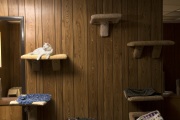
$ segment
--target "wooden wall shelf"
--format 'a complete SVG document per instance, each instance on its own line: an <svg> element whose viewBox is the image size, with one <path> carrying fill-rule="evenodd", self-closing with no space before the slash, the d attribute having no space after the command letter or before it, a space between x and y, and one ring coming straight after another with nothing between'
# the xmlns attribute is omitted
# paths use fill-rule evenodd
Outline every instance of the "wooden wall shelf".
<svg viewBox="0 0 180 120"><path fill-rule="evenodd" d="M90 23L93 24L100 24L100 36L103 37L107 37L109 33L109 23L118 23L121 17L121 14L118 14L115 13L111 14L95 14L91 16L91 18Z"/></svg>
<svg viewBox="0 0 180 120"><path fill-rule="evenodd" d="M46 57L47 56L43 55L40 60L58 60L63 59L67 59L67 55L65 54L54 54L56 55L51 55L49 59L46 59ZM38 55L34 55L26 54L24 55L23 56L22 54L21 59L36 60L37 56Z"/></svg>
<svg viewBox="0 0 180 120"><path fill-rule="evenodd" d="M32 60L32 69L35 71L39 71L40 69L40 61L45 60L51 60L52 62L52 67L54 71L56 71L60 70L60 60L67 59L67 55L65 54L58 54L52 55L48 58L50 59L46 59L46 56L44 55L39 59L41 60L37 60L37 56L39 55L35 55L25 54L26 55L22 55L21 58L21 59Z"/></svg>
<svg viewBox="0 0 180 120"><path fill-rule="evenodd" d="M173 45L175 44L174 41L166 40L161 40L163 41L156 40L158 41L135 41L127 43L127 46L132 47L134 47L133 57L136 58L140 58L143 51L143 48L146 46L153 46L152 57L153 58L159 58L161 53L162 46L167 45Z"/></svg>
<svg viewBox="0 0 180 120"><path fill-rule="evenodd" d="M132 102L135 101L155 101L164 100L164 98L162 96L158 95L154 96L140 96L132 97L128 97L127 100Z"/></svg>
<svg viewBox="0 0 180 120"><path fill-rule="evenodd" d="M126 93L126 91L123 91L125 98L129 101L133 102L136 101L134 102L139 101L153 101L164 100L164 97L161 95L148 95L144 96L146 95L140 96L133 96L129 97ZM132 91L132 93L133 93L133 92Z"/></svg>

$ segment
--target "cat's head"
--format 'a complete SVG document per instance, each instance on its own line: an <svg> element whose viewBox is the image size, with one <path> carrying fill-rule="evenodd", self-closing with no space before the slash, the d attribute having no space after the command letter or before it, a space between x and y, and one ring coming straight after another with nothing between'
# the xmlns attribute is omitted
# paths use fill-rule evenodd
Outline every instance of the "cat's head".
<svg viewBox="0 0 180 120"><path fill-rule="evenodd" d="M52 48L50 44L48 43L44 43L43 48L45 51L50 51Z"/></svg>

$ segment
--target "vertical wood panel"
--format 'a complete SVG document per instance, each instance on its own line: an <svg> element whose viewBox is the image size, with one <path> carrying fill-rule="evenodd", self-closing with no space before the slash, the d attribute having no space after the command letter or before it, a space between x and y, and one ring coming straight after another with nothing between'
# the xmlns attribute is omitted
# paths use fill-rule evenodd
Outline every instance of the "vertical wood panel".
<svg viewBox="0 0 180 120"><path fill-rule="evenodd" d="M47 42L50 43L53 48L55 48L55 33L54 29L55 25L54 20L55 22L54 18L55 20L54 5L54 0L51 1L47 0L42 0L42 23L43 27L42 25L43 29L42 31L43 33L43 42Z"/></svg>
<svg viewBox="0 0 180 120"><path fill-rule="evenodd" d="M151 22L151 14L147 14L150 13L151 13L151 0L147 1L142 0L138 0L138 40L150 40L151 38L151 30L150 26ZM142 58L138 60L138 82L139 88L146 88L151 86L151 66L150 61L151 55L150 48L146 47L143 52L142 57ZM145 6L147 7L144 7ZM147 67L144 67L145 66Z"/></svg>
<svg viewBox="0 0 180 120"><path fill-rule="evenodd" d="M146 41L147 40L151 40L151 14L147 14L150 13L151 13L152 7L152 1L150 0L148 1L138 0L138 40L142 40ZM143 52L142 57L141 59L138 59L138 87L141 89L148 88L152 87L151 79L152 75L151 68L151 61L152 57L151 56L152 48L148 47L145 47ZM147 111L151 109L152 105L152 103L147 104L147 103L142 102L140 103L139 104L139 109L142 111ZM144 7L145 6L147 7Z"/></svg>
<svg viewBox="0 0 180 120"><path fill-rule="evenodd" d="M36 32L35 36L36 42L36 48L42 47L43 45L42 29L42 0L35 0L35 23L36 21L35 25L36 24L35 28ZM40 72L39 70L36 77L37 81L36 80L37 87L36 87L37 89L37 93L41 93L45 92L43 90L43 77L42 68ZM37 116L38 120L43 120L44 118L43 112L43 108L42 107L38 107Z"/></svg>
<svg viewBox="0 0 180 120"><path fill-rule="evenodd" d="M112 46L113 42L112 37L112 32L110 32L109 35L109 37L103 38L104 42L104 80L103 78L104 82L104 120L108 120L113 119L113 84L112 69L113 65L112 64L112 58L113 54L112 49L113 47ZM107 0L103 0L103 13L112 13L112 1ZM112 27L111 25L110 28Z"/></svg>
<svg viewBox="0 0 180 120"><path fill-rule="evenodd" d="M25 0L19 0L19 16L24 16L24 20L25 19ZM24 21L24 22L25 22L26 21ZM25 24L24 25L25 27ZM25 29L24 28L24 30L25 30ZM24 33L25 33L25 32L24 31Z"/></svg>
<svg viewBox="0 0 180 120"><path fill-rule="evenodd" d="M104 41L102 37L100 37L100 27L98 26L96 26L97 29L96 34L97 32L96 38L97 36L97 62L98 66L97 64L98 78L98 120L104 120L104 52L103 54L104 50ZM103 13L103 0L98 0L97 3L97 14L99 14Z"/></svg>
<svg viewBox="0 0 180 120"><path fill-rule="evenodd" d="M44 93L50 93L52 95L52 99L49 104L44 107L44 119L51 120L49 119L53 120L56 119L56 115L57 115L55 107L57 101L56 100L56 78L55 74L52 70L52 66L51 62L45 61L44 61L42 65L43 65L43 72L44 76L43 81L43 89ZM55 22L54 24L55 19L54 4L54 0L51 1L47 0L42 0L42 26L43 42L47 42L50 43L55 53L56 48L54 47L56 46L55 39Z"/></svg>
<svg viewBox="0 0 180 120"><path fill-rule="evenodd" d="M82 0L76 0L76 2L73 1L73 24L74 42L74 83L74 92L75 116L86 117L88 116L88 104L87 81L87 13L86 1Z"/></svg>
<svg viewBox="0 0 180 120"><path fill-rule="evenodd" d="M103 0L102 5L103 3L103 12L104 14L111 13L112 13L112 1L108 0Z"/></svg>
<svg viewBox="0 0 180 120"><path fill-rule="evenodd" d="M62 23L61 25L62 21L62 0L55 0L55 23L56 39L56 53L61 53L62 51ZM57 117L56 119L63 119L63 81L62 77L63 79L62 75L63 75L61 71L62 69L61 70L56 72L56 79L57 83L56 85L57 91L56 96L57 94L57 103L56 107ZM62 68L62 65L61 66Z"/></svg>
<svg viewBox="0 0 180 120"><path fill-rule="evenodd" d="M122 36L121 32L121 28L122 22L121 20L118 24L114 24L113 27L113 117L114 115L113 119L116 120L123 120L122 117L123 116L122 101L123 94L122 85L123 80L122 77L122 59L122 40L121 36ZM113 0L113 13L118 13L122 14L122 0Z"/></svg>
<svg viewBox="0 0 180 120"><path fill-rule="evenodd" d="M128 25L128 10L127 12L128 8L127 9L128 5L128 1L126 0L122 0L122 13L124 17L122 17L122 21L125 21L123 22L122 22L122 26L121 26L122 31L121 35L122 33L121 39L122 37L122 47L121 49L123 54L122 55L122 72L123 86L123 90L128 88L128 81L129 83L128 78L128 57L127 59L128 55L128 49L126 45L127 43L128 33L127 29ZM122 105L123 109L123 120L128 120L128 112L129 114L128 107L128 102L125 98L123 94L123 98L122 102L123 106Z"/></svg>
<svg viewBox="0 0 180 120"><path fill-rule="evenodd" d="M138 5L136 1L132 0L128 0L128 22L129 20L128 25L128 31L129 29L128 36L129 34L127 43L133 41L137 41L138 39L138 10L137 12L138 8ZM133 53L134 49L130 48L129 50L128 48L129 54L129 61L128 59L129 63L129 88L136 88L138 87L137 68L138 68L137 59L134 59L133 57Z"/></svg>
<svg viewBox="0 0 180 120"><path fill-rule="evenodd" d="M19 11L18 7L19 9L18 4L18 0L8 0L8 2L9 6L8 4L9 8L8 6L9 12L9 16L18 16L18 11L19 13L18 9Z"/></svg>
<svg viewBox="0 0 180 120"><path fill-rule="evenodd" d="M72 18L73 11L72 13L73 0L62 0L62 51L68 55L68 59L64 61L63 62L62 71L63 69L63 119L66 119L70 117L74 117L74 97L74 84L73 73L74 69L73 60L73 46L74 42L73 33L72 27L73 29L73 16Z"/></svg>
<svg viewBox="0 0 180 120"><path fill-rule="evenodd" d="M42 10L41 5L42 7L42 1L40 0L36 0L35 3L35 13L36 29L35 27L36 32L35 36L36 42L36 48L42 47L43 45L42 29L42 19L41 17L42 13L41 15ZM43 93L43 82L42 71L39 71L37 75L37 92L42 93Z"/></svg>
<svg viewBox="0 0 180 120"><path fill-rule="evenodd" d="M0 119L3 120L22 120L23 119L21 114L22 112L22 107L18 106L0 106Z"/></svg>
<svg viewBox="0 0 180 120"><path fill-rule="evenodd" d="M88 45L87 49L88 53L87 59L88 67L87 75L88 85L88 100L89 110L88 108L89 117L96 118L97 120L98 112L97 108L98 102L98 94L97 89L98 91L97 84L98 86L97 77L97 41L96 37L97 35L96 26L88 23L87 22L88 26L88 37L87 35ZM91 18L91 15L96 14L97 6L96 0L93 0L89 1L87 0L87 5L88 5L87 12L87 20L88 22Z"/></svg>
<svg viewBox="0 0 180 120"><path fill-rule="evenodd" d="M25 6L26 22L26 35L25 40L26 38L26 53L31 52L36 48L35 43L35 14L34 9L35 11L34 4L34 0L25 0ZM36 76L35 72L32 71L31 61L26 61L26 73L29 73L27 74L26 75L26 92L29 93L36 93Z"/></svg>
<svg viewBox="0 0 180 120"><path fill-rule="evenodd" d="M8 0L1 0L0 3L0 15L3 16L8 16Z"/></svg>
<svg viewBox="0 0 180 120"><path fill-rule="evenodd" d="M55 34L56 44L56 53L62 53L62 23L61 25L62 21L62 0L55 0L55 26L55 30L56 36ZM63 118L63 78L62 69L61 67L60 71L57 71L56 74L56 79L57 83L56 85L57 91L56 89L57 93L56 91L57 98L56 107L57 118L55 119L60 120L64 119ZM60 66L62 67L62 65Z"/></svg>
<svg viewBox="0 0 180 120"><path fill-rule="evenodd" d="M162 1L160 0L156 1L158 0L152 0L152 14L153 12L152 16L153 16L157 19L152 19L151 17L152 22L151 25L152 23L151 32L151 38L152 40L156 39L157 40L161 40L162 38L162 34L158 34L162 32L162 24L158 24L162 21L161 13L162 15ZM161 92L165 92L163 91L162 91L164 86L163 86L162 82L163 84L162 73L162 57L159 59L152 59L151 67L152 77L151 82L152 80L152 86L156 91Z"/></svg>
<svg viewBox="0 0 180 120"><path fill-rule="evenodd" d="M128 0L128 22L129 20L128 25L128 36L127 43L133 41L137 41L138 39L138 2L133 0ZM138 63L137 59L134 59L133 57L133 53L134 49L130 48L128 48L128 63L129 79L128 88L138 88ZM129 112L136 111L137 111L137 104L136 104L129 102Z"/></svg>
<svg viewBox="0 0 180 120"><path fill-rule="evenodd" d="M73 6L73 0L62 0L62 51L68 55L68 60L63 61L63 97L63 118L64 120L70 117L74 117L74 97L74 78L73 80L74 75L72 74L74 74L73 67L74 69L73 61L74 57L73 52L73 46L74 42L73 33Z"/></svg>

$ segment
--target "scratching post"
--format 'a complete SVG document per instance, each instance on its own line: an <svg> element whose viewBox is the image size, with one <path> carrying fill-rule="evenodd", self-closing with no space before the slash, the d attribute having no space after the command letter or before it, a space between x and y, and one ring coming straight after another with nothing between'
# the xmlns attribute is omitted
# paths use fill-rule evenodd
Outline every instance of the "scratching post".
<svg viewBox="0 0 180 120"><path fill-rule="evenodd" d="M100 36L108 36L109 30L109 23L107 22L105 22L101 24L100 27Z"/></svg>
<svg viewBox="0 0 180 120"><path fill-rule="evenodd" d="M90 24L100 24L100 36L103 37L107 37L109 34L109 23L118 23L121 17L121 14L96 14L91 16Z"/></svg>

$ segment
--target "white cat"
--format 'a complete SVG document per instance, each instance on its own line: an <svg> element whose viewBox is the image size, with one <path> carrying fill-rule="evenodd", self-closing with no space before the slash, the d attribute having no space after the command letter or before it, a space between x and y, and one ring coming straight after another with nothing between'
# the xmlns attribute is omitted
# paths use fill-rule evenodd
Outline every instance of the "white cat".
<svg viewBox="0 0 180 120"><path fill-rule="evenodd" d="M46 59L48 59L53 52L53 50L50 44L48 43L44 43L43 47L40 47L34 50L34 51L28 54L33 55L38 55L37 60L39 60L40 59L42 55L46 55Z"/></svg>

